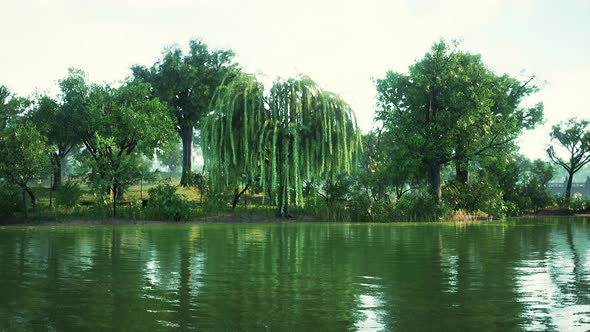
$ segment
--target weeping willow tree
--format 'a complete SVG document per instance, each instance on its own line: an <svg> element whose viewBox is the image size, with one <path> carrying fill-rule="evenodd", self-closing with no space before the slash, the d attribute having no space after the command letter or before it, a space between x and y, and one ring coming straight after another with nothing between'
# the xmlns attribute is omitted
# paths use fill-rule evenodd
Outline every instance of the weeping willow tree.
<svg viewBox="0 0 590 332"><path fill-rule="evenodd" d="M202 127L205 166L209 174L211 188L216 192L241 184L245 186L259 180L261 189L269 191L271 202L277 205L279 216L289 216L289 204L303 206L303 180L331 180L338 174L351 172L358 163L361 146L361 137L351 107L334 94L320 89L315 82L306 77L275 82L266 97L262 85L252 76L244 75L228 84L219 88L212 104L211 113Z"/></svg>
<svg viewBox="0 0 590 332"><path fill-rule="evenodd" d="M262 130L260 123L264 123L267 116L264 106L264 87L252 77L247 75L240 75L227 85L222 85L217 89L212 106L212 112L204 119L201 136L203 155L211 191L220 192L230 188L235 189L233 206L235 206L240 195L257 179L259 166L259 140ZM244 188L239 192L240 185Z"/></svg>

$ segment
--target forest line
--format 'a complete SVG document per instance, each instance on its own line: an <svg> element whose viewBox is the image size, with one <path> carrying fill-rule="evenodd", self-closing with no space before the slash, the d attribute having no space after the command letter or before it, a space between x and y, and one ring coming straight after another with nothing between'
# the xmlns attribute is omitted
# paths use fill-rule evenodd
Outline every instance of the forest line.
<svg viewBox="0 0 590 332"><path fill-rule="evenodd" d="M336 94L326 91L307 76L276 81L269 89L238 65L231 50L210 50L204 42L193 39L186 54L178 48L167 49L152 66L131 66L131 74L120 86L91 83L83 70L72 68L59 83L60 92L56 97L44 94L22 97L13 95L6 87L0 85L0 214L28 217L28 203L36 205L34 180L52 177L50 196L55 193L59 205L70 210L109 208L113 216L118 216L118 205L129 188L153 177L150 160L155 156L171 169L181 164L180 186L198 191L198 201L178 195L176 185L154 181L147 200L122 209L126 217L133 208L133 218L188 220L199 214L210 214L235 208L248 191L257 205L282 217L298 214L312 214L328 220L373 221L431 220L450 219L460 216L500 218L548 208L585 211L589 203L571 195L572 177L590 162L590 122L572 119L554 126L547 153L552 162L529 160L518 153L517 138L543 122L543 102L523 106L539 90L533 75L522 80L490 70L479 55L462 51L458 42L438 41L404 73L390 71L374 82L378 95L374 117L376 127L366 134L360 133L352 108ZM558 166L569 174L564 198L553 198L546 189ZM195 136L202 151L205 168L196 173L192 164ZM61 182L65 160L75 165L78 182ZM84 194L93 196L97 204L86 208L79 206Z"/></svg>

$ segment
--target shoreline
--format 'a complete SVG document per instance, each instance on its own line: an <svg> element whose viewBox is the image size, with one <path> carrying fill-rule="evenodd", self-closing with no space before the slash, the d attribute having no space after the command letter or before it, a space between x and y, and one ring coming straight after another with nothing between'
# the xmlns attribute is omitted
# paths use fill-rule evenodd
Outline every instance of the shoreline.
<svg viewBox="0 0 590 332"><path fill-rule="evenodd" d="M303 215L287 218L283 218L267 214L247 214L241 215L226 214L222 215L213 216L187 221L167 221L145 220L122 219L118 218L98 219L91 220L75 219L56 221L32 221L27 223L20 221L4 223L0 223L0 228L7 227L59 227L82 226L106 226L110 225L117 226L136 225L141 226L164 225L187 225L218 224L267 223L283 223L306 222L318 222L317 217L307 215Z"/></svg>
<svg viewBox="0 0 590 332"><path fill-rule="evenodd" d="M23 227L66 227L89 226L137 226L190 225L219 224L239 224L262 223L274 223L278 224L285 223L321 222L317 217L308 215L301 215L288 218L283 218L267 214L253 214L243 215L225 214L188 221L167 221L145 220L119 219L120 218L98 219L90 220L76 219L57 221L35 221L27 223L20 221L16 222L0 223L0 228ZM564 217L581 217L590 218L590 213L583 213L572 215L540 215L530 214L515 218L525 218ZM446 220L438 221L443 223L452 222L467 222L464 220ZM472 222L488 221L486 220L469 220ZM394 224L397 222L387 222ZM422 222L412 222L416 224Z"/></svg>

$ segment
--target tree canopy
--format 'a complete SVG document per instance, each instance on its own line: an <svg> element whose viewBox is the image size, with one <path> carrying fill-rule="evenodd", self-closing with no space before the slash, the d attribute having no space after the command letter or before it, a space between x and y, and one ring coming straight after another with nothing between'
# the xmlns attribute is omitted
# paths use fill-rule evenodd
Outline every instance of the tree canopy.
<svg viewBox="0 0 590 332"><path fill-rule="evenodd" d="M149 68L142 66L133 66L132 70L135 77L151 84L153 88L154 96L158 97L167 107L175 119L175 127L182 140L183 150L182 175L181 184L186 185L192 170L192 144L194 127L198 126L200 120L207 114L214 92L221 83L230 79L240 71L237 64L233 62L234 52L230 50L210 50L206 44L199 40L192 40L189 44L189 52L185 55L180 48L171 48L164 53L163 57Z"/></svg>
<svg viewBox="0 0 590 332"><path fill-rule="evenodd" d="M553 126L550 135L551 141L558 144L566 151L561 155L555 145L551 145L547 150L547 154L552 161L566 170L568 177L565 196L566 202L570 203L571 195L571 190L574 174L578 172L583 167L590 162L590 122L585 120L580 121L576 119L569 119L569 120Z"/></svg>
<svg viewBox="0 0 590 332"><path fill-rule="evenodd" d="M169 139L173 134L173 125L169 115L166 111L164 105L150 95L150 85L137 81L128 81L118 88L114 88L108 85L93 85L89 87L87 107L78 109L74 115L77 120L77 132L85 148L94 183L105 188L109 188L113 194L113 214L116 215L116 204L117 194L122 186L126 185L136 180L140 177L138 164L142 153L151 156L155 148Z"/></svg>
<svg viewBox="0 0 590 332"><path fill-rule="evenodd" d="M384 131L391 134L393 138L406 147L405 151L411 151L411 157L419 160L423 172L429 180L431 194L439 203L442 197L441 184L441 167L454 160L457 180L464 183L468 181L469 161L509 152L514 141L524 129L531 129L542 120L543 107L541 103L529 108L520 107L521 100L538 90L532 83L532 78L523 82L505 75L499 76L492 72L482 61L480 56L460 51L456 45L450 45L444 41L438 41L423 58L410 67L408 75L391 71L383 78L376 81L378 96L378 106L375 119L383 124Z"/></svg>
<svg viewBox="0 0 590 332"><path fill-rule="evenodd" d="M33 125L23 120L0 131L0 178L3 178L7 183L19 185L23 192L23 206L26 220L28 218L27 214L26 193L29 190L28 185L30 181L42 175L49 162L45 139Z"/></svg>
<svg viewBox="0 0 590 332"><path fill-rule="evenodd" d="M361 138L351 107L334 94L322 90L317 84L307 77L275 82L265 97L263 85L250 75L241 75L218 90L212 108L212 112L203 126L203 149L206 166L213 188L225 188L237 182L248 183L259 179L261 188L269 191L274 202L278 208L278 215L289 216L289 203L304 205L302 189L304 179L333 179L337 174L351 171L357 165L361 148Z"/></svg>
<svg viewBox="0 0 590 332"><path fill-rule="evenodd" d="M75 146L81 142L77 132L76 133L75 114L78 110L87 107L87 103L88 87L86 81L86 75L82 70L71 68L68 71L68 77L59 81L59 84L61 92L57 99L55 99L46 94L38 96L32 113L30 117L42 134L47 137L47 141L50 146L50 152L52 164L54 170L53 183L52 188L57 189L61 184L62 162Z"/></svg>

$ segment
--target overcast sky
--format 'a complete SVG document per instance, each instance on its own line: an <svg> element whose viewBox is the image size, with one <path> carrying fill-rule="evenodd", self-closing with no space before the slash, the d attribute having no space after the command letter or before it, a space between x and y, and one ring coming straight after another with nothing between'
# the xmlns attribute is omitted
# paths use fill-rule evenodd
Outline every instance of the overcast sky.
<svg viewBox="0 0 590 332"><path fill-rule="evenodd" d="M232 48L237 54L237 61L249 72L257 73L264 82L301 74L308 75L326 89L337 93L352 105L363 130L371 129L375 97L373 79L382 77L387 70L404 72L440 38L461 38L463 50L482 54L484 62L498 73L506 73L521 78L535 73L543 89L528 102L544 101L546 124L533 132L527 132L521 140L522 152L531 157L544 157L550 126L569 117L590 118L590 0L363 0L359 1L331 0L1 0L0 5L0 82L19 95L28 95L36 90L56 93L56 80L66 76L68 66L79 67L88 73L91 81L117 82L130 74L129 67L134 64L151 65L160 55L164 46L176 44L186 48L191 38L202 38L211 48Z"/></svg>

